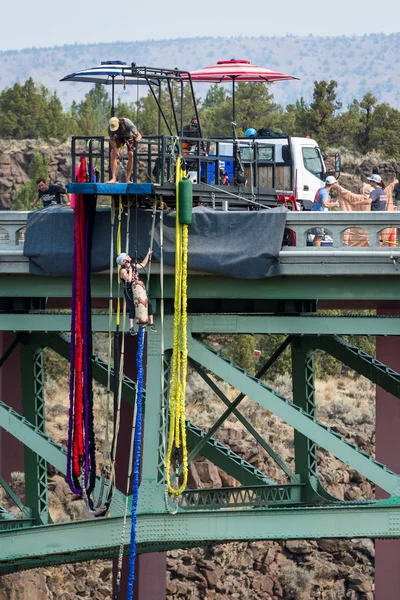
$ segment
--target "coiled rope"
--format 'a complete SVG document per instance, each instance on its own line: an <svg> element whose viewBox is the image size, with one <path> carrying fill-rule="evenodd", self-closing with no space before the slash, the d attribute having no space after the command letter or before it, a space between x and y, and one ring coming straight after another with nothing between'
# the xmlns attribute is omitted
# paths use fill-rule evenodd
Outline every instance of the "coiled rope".
<svg viewBox="0 0 400 600"><path fill-rule="evenodd" d="M166 474L169 493L175 496L179 495L186 489L188 478L188 458L186 436L186 421L185 406L187 363L187 272L188 250L188 225L182 225L179 221L179 183L183 176L181 157L177 157L176 166L176 234L175 257L175 287L174 312L173 350L171 364L171 378L169 416L169 434L166 461ZM178 469L178 459L179 449L182 448L182 481L180 486L178 478L176 478L178 488L174 488L171 483L170 473L172 454L175 447L176 455L175 468Z"/></svg>
<svg viewBox="0 0 400 600"><path fill-rule="evenodd" d="M78 195L76 201L74 229L74 242L72 288L71 332L70 355L70 385L69 394L70 398L67 455L67 481L73 493L90 496L94 488L96 475L95 446L93 419L93 396L91 367L92 341L91 314L91 293L90 282L92 237L96 207L96 197L87 197L84 202L83 195ZM86 168L86 159L82 157L77 180L84 183L87 179Z"/></svg>
<svg viewBox="0 0 400 600"><path fill-rule="evenodd" d="M131 522L131 529L130 548L128 581L127 592L127 599L132 600L133 596L135 576L136 550L136 536L137 510L139 490L141 452L142 431L143 421L143 410L142 403L144 374L143 359L145 329L140 326L138 334L138 342L136 358L137 366L137 379L136 400L135 404L136 408L136 419L134 431L134 458L132 480L132 499Z"/></svg>

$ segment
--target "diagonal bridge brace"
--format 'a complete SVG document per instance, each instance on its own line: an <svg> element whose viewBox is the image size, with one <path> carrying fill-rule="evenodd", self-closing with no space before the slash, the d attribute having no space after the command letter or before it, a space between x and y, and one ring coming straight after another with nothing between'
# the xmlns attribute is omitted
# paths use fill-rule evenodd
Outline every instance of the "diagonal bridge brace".
<svg viewBox="0 0 400 600"><path fill-rule="evenodd" d="M241 457L219 441L211 437L208 439L199 452L200 455L209 460L216 466L221 468L224 472L233 477L243 485L247 486L264 484L265 485L276 485L276 482ZM187 420L186 422L187 434L187 442L190 447L194 447L202 440L206 437L206 432L194 424Z"/></svg>
<svg viewBox="0 0 400 600"><path fill-rule="evenodd" d="M339 336L305 336L301 338L303 344L311 349L319 349L327 353L333 357L369 380L397 398L400 398L400 374L351 343Z"/></svg>
<svg viewBox="0 0 400 600"><path fill-rule="evenodd" d="M47 462L55 467L61 473L65 475L66 471L66 461L67 459L65 450L42 432L42 431L0 400L0 426ZM122 514L125 501L125 496L117 490L114 490L112 509L118 514ZM97 484L101 486L100 477L96 476Z"/></svg>
<svg viewBox="0 0 400 600"><path fill-rule="evenodd" d="M29 344L33 344L37 347L47 347L51 349L61 356L69 361L70 357L70 340L69 336L63 334L49 333L42 333L39 332L29 335ZM107 388L108 368L108 364L97 355L93 353L92 358L92 374L94 379L103 386ZM123 374L122 397L123 400L133 404L135 396L136 383ZM111 368L111 389L113 389L114 381L114 370Z"/></svg>
<svg viewBox="0 0 400 600"><path fill-rule="evenodd" d="M276 484L275 482L215 439L211 438L207 442L203 450L198 452L244 485ZM68 336L51 333L34 333L29 336L29 343L38 346L48 347L69 361L70 343ZM92 354L92 370L93 378L101 384L107 386L107 363L95 354ZM122 382L122 400L134 404L136 383L124 374ZM187 420L187 433L189 443L194 445L206 436L205 432ZM64 472L66 458L63 450L48 438L39 432L41 438L45 438L62 453L62 463L58 462L58 467L50 459L45 457L47 461L54 465L60 472ZM113 382L114 370L111 368L111 386ZM0 425L2 422L0 405ZM16 418L22 418L15 413ZM56 454L52 455L56 461ZM42 451L45 451L43 446Z"/></svg>
<svg viewBox="0 0 400 600"><path fill-rule="evenodd" d="M201 449L231 414L235 416L261 446L272 458L275 462L285 473L289 478L292 483L298 483L297 477L289 468L260 434L256 430L238 409L240 402L245 398L245 394L239 393L232 403L195 360L188 358L191 365L226 406L228 407L206 434L191 451L189 455L189 462L195 457L197 453L201 453ZM257 373L256 378L261 378L281 355L289 345L292 339L289 336L275 351L269 359Z"/></svg>
<svg viewBox="0 0 400 600"><path fill-rule="evenodd" d="M237 455L215 439L211 437L206 443L203 451L198 451L201 455L208 459L244 485L274 484L276 483L249 463ZM35 333L30 336L30 343L50 348L69 361L70 351L70 342L68 336L51 333ZM102 385L107 386L108 364L97 355L92 354L92 370L93 378ZM122 400L133 405L135 397L136 382L123 374L122 387ZM205 437L206 433L189 421L186 421L189 444L195 446L197 442ZM111 367L111 388L113 386L114 371ZM143 394L145 399L145 390Z"/></svg>
<svg viewBox="0 0 400 600"><path fill-rule="evenodd" d="M193 338L189 344L189 353L190 357L236 388L240 390L255 401L299 432L341 460L392 495L400 495L400 476L390 470L354 445L348 442L340 435L336 433L327 426L310 416L306 412L275 392L256 378L248 374L245 370L240 368L204 343Z"/></svg>

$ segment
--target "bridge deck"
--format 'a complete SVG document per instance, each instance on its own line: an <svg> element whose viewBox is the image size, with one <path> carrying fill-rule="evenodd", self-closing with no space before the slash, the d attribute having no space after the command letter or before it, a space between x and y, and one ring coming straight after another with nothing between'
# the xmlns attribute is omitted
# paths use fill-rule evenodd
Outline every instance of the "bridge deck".
<svg viewBox="0 0 400 600"><path fill-rule="evenodd" d="M307 212L288 212L285 226L293 231L296 237L296 246L283 247L280 254L282 276L316 276L320 277L335 276L375 276L385 276L398 277L399 271L400 247L380 246L379 235L381 231L390 228L400 228L400 215L396 212L331 212L327 213ZM0 275L8 274L25 275L29 273L28 260L23 254L23 238L29 211L2 211L0 215ZM347 229L352 231L357 227L363 229L369 238L369 246L361 247L348 247L343 240L343 234ZM332 246L317 247L307 246L307 236L311 229L323 226L332 239ZM151 186L151 184L70 184L74 186L105 186L116 190L140 186ZM192 272L192 276L203 276L204 273ZM157 265L154 265L153 274L158 272ZM171 274L174 270L166 268L166 273Z"/></svg>

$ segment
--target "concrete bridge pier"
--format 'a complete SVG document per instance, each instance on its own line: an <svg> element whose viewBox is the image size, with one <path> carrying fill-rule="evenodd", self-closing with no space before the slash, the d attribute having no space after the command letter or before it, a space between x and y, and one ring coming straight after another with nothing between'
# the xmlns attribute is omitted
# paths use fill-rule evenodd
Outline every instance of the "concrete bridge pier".
<svg viewBox="0 0 400 600"><path fill-rule="evenodd" d="M376 459L385 464L395 472L400 473L400 403L397 398L377 386L376 395ZM375 600L392 600L400 597L400 539L376 539L375 544L376 555L375 560ZM395 371L400 372L400 338L393 336L378 336L376 340L376 357ZM400 310L378 309L377 313L383 315L400 316ZM376 494L377 499L387 498L388 494L377 487Z"/></svg>
<svg viewBox="0 0 400 600"><path fill-rule="evenodd" d="M18 342L15 346L17 334L10 332L0 331L0 400L4 402L20 414L22 413L21 359L21 351ZM0 476L9 484L11 480L11 473L24 470L24 447L17 439L0 427ZM3 364L1 364L3 358Z"/></svg>
<svg viewBox="0 0 400 600"><path fill-rule="evenodd" d="M165 600L166 596L166 552L139 554L136 559L135 580L134 600ZM128 451L130 443L133 413L133 406L123 401L121 407L121 420L118 440L117 453L118 459L116 467L116 486L125 495L129 455ZM137 337L125 335L125 354L124 373L135 382L137 377L136 366ZM125 556L122 571L120 600L125 600L127 596L128 572L128 556ZM116 574L117 560L114 560L114 582ZM127 540L131 531L127 531Z"/></svg>

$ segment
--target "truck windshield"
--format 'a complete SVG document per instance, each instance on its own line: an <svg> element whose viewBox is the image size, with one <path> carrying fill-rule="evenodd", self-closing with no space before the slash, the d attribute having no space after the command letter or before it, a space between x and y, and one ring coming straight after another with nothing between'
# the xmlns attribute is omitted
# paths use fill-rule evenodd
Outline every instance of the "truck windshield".
<svg viewBox="0 0 400 600"><path fill-rule="evenodd" d="M318 147L303 147L302 152L304 165L307 170L317 177L322 180L324 176L324 169L320 153Z"/></svg>

